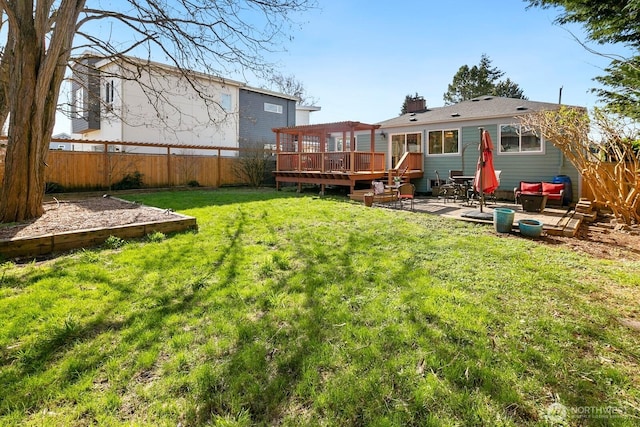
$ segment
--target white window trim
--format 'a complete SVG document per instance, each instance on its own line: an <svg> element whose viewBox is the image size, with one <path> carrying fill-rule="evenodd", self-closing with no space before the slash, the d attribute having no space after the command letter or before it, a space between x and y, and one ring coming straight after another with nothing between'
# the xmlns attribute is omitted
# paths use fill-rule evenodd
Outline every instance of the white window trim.
<svg viewBox="0 0 640 427"><path fill-rule="evenodd" d="M424 144L425 148L424 151L426 156L442 157L443 156L462 156L462 128L444 128L442 129L429 129L425 131L425 138ZM439 132L443 133L447 131L457 131L458 137L458 151L453 153L431 153L429 143L429 132ZM444 142L444 135L443 140Z"/></svg>
<svg viewBox="0 0 640 427"><path fill-rule="evenodd" d="M422 131L408 131L406 132L401 132L393 133L388 135L388 148L389 152L391 151L393 142L393 137L399 135L404 135L404 149L407 150L407 140L406 135L420 134L420 153L425 153L425 133Z"/></svg>
<svg viewBox="0 0 640 427"><path fill-rule="evenodd" d="M494 145L494 149L496 145L498 150L493 150L501 155L509 156L514 155L544 155L546 145L544 137L540 135L541 151L503 151L501 142L502 138L502 126L511 126L520 128L523 126L518 123L503 123L498 125L498 136L497 141ZM519 149L522 143L521 139L521 135L519 135Z"/></svg>
<svg viewBox="0 0 640 427"><path fill-rule="evenodd" d="M116 93L115 90L115 79L106 79L104 87L105 91L104 96L104 107L105 113L113 111L114 107Z"/></svg>
<svg viewBox="0 0 640 427"><path fill-rule="evenodd" d="M270 103L268 102L264 102L264 111L267 112L279 114L283 114L283 110L284 110L282 105Z"/></svg>
<svg viewBox="0 0 640 427"><path fill-rule="evenodd" d="M220 105L223 110L228 113L232 111L232 98L231 94L226 93L222 93L220 96Z"/></svg>
<svg viewBox="0 0 640 427"><path fill-rule="evenodd" d="M114 101L115 91L114 87L115 83L113 79L109 80L107 80L105 86L105 100L106 104L111 105L112 105Z"/></svg>

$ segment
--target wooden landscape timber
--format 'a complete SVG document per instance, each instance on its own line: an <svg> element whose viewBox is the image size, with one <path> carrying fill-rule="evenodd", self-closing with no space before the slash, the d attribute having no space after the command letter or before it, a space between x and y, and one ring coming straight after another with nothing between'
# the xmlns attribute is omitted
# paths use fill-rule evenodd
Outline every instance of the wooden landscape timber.
<svg viewBox="0 0 640 427"><path fill-rule="evenodd" d="M107 225L103 227L98 227L40 234L25 235L0 239L0 258L8 259L26 257L35 257L77 249L98 246L111 237L116 237L124 240L137 239L156 232L167 234L198 229L196 218L154 207L145 206L139 208L170 216L165 219L158 219L157 215L147 216L139 222L122 225ZM124 204L137 205L122 199L112 198Z"/></svg>

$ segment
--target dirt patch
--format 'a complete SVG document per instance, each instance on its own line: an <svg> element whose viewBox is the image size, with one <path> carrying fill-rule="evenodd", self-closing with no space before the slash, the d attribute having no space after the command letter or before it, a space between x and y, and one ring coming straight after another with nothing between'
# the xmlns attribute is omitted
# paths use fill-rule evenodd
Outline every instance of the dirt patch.
<svg viewBox="0 0 640 427"><path fill-rule="evenodd" d="M111 197L97 197L79 200L44 203L45 212L43 216L37 219L23 223L7 225L0 225L0 239L35 237L50 234L98 228L106 228L125 225L168 220L181 218L169 210L163 210L134 203Z"/></svg>
<svg viewBox="0 0 640 427"><path fill-rule="evenodd" d="M640 260L640 228L636 227L617 227L615 221L610 218L605 218L601 221L590 224L583 223L578 230L575 237L554 236L548 235L539 240L543 243L551 245L561 245L575 251L585 253L597 258L617 260L627 260L636 261Z"/></svg>

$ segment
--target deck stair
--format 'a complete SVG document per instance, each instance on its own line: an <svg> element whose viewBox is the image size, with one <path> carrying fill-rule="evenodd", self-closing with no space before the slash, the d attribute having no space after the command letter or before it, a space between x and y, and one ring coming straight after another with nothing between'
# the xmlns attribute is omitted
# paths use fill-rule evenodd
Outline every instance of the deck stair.
<svg viewBox="0 0 640 427"><path fill-rule="evenodd" d="M582 198L576 205L576 217L580 217L585 221L590 223L596 221L598 213L597 210L594 210L591 201L587 199Z"/></svg>
<svg viewBox="0 0 640 427"><path fill-rule="evenodd" d="M555 225L545 225L544 230L547 234L552 235L571 237L575 236L582 222L582 217L576 214L576 210L571 209L557 221Z"/></svg>
<svg viewBox="0 0 640 427"><path fill-rule="evenodd" d="M354 201L363 202L364 202L364 194L372 192L372 190L370 189L359 189L357 190L353 190L349 195L350 200Z"/></svg>
<svg viewBox="0 0 640 427"><path fill-rule="evenodd" d="M410 182L410 177L408 173L408 171L409 173L408 166L401 169L392 169L388 171L387 176L387 181L389 184L393 183L395 178L399 178L399 183L406 183Z"/></svg>

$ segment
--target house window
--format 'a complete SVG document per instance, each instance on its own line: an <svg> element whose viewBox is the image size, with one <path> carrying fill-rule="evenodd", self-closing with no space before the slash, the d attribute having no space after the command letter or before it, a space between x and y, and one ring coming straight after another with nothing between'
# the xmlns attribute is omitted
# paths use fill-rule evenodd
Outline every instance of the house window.
<svg viewBox="0 0 640 427"><path fill-rule="evenodd" d="M75 91L75 97L74 101L75 113L77 118L83 118L84 114L84 92L83 88L80 88Z"/></svg>
<svg viewBox="0 0 640 427"><path fill-rule="evenodd" d="M428 136L429 144L428 148L429 154L455 154L459 153L460 142L459 141L459 131L456 129L452 130L447 130L429 131Z"/></svg>
<svg viewBox="0 0 640 427"><path fill-rule="evenodd" d="M400 161L405 152L422 152L422 133L408 133L406 134L395 134L391 136L391 157L392 167L395 167L398 161Z"/></svg>
<svg viewBox="0 0 640 427"><path fill-rule="evenodd" d="M113 106L114 98L114 82L113 80L106 82L105 89L105 102L108 107L112 107Z"/></svg>
<svg viewBox="0 0 640 427"><path fill-rule="evenodd" d="M231 95L229 94L221 94L220 103L221 108L226 112L230 112L232 108L231 107Z"/></svg>
<svg viewBox="0 0 640 427"><path fill-rule="evenodd" d="M534 131L518 124L500 125L500 144L499 151L502 153L543 152L543 148L542 139L536 135Z"/></svg>
<svg viewBox="0 0 640 427"><path fill-rule="evenodd" d="M279 105L265 102L264 105L264 111L274 113L281 114L283 113L283 109L282 105Z"/></svg>
<svg viewBox="0 0 640 427"><path fill-rule="evenodd" d="M335 140L335 150L340 152L345 151L350 151L351 147L350 146L351 137L348 137L343 140L343 138L338 136ZM354 145L354 151L358 150L357 149L357 135L354 135L355 144Z"/></svg>

